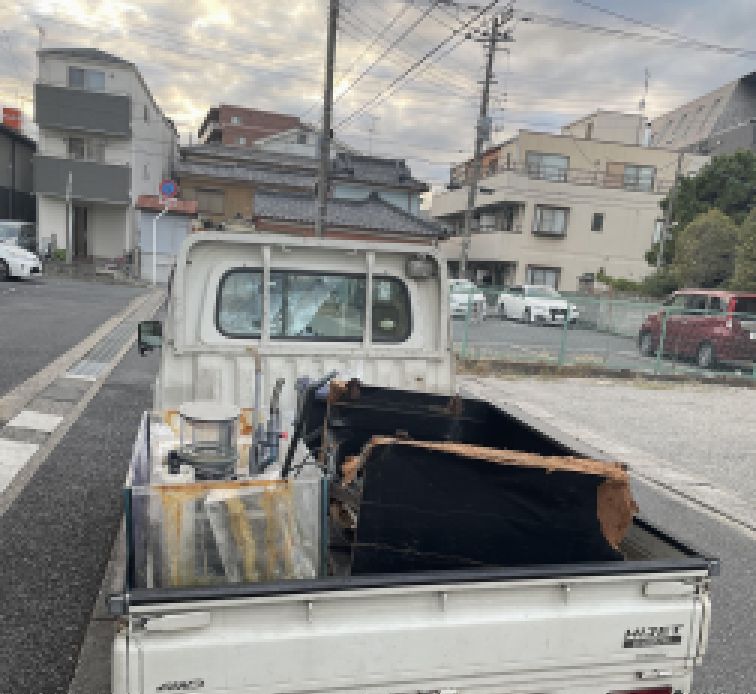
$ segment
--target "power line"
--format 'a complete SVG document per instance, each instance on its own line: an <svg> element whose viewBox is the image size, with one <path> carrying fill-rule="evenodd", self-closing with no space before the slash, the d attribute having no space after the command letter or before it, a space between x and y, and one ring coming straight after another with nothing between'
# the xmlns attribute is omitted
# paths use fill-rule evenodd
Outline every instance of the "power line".
<svg viewBox="0 0 756 694"><path fill-rule="evenodd" d="M417 27L420 23L424 21L433 10L439 0L435 0L418 18L412 22L408 28L404 31L366 68L362 72L339 96L335 101L336 104L359 83L367 74Z"/></svg>
<svg viewBox="0 0 756 694"><path fill-rule="evenodd" d="M383 90L339 122L338 128L349 122L366 111L371 107L379 105L383 99L385 99L393 89L417 69L437 53L460 33L466 29L490 10L500 1L498 0L492 0L472 18L459 28L452 31L450 35L426 53L396 78Z"/></svg>
<svg viewBox="0 0 756 694"><path fill-rule="evenodd" d="M690 38L681 39L673 37L656 36L603 26L584 23L534 12L520 12L521 19L536 20L555 27L575 30L623 39L636 40L662 45L688 48L700 50L705 50L738 57L751 58L756 57L756 51L735 47L729 47L717 44L709 43Z"/></svg>

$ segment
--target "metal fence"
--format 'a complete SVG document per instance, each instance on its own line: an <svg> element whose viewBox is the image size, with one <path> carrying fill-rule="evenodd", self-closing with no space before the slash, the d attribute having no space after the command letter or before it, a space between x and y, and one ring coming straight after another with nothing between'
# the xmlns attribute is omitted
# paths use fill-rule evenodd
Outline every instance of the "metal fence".
<svg viewBox="0 0 756 694"><path fill-rule="evenodd" d="M591 367L603 370L636 372L640 374L682 374L739 377L756 379L756 300L754 313L732 310L733 303L716 310L704 307L710 302L703 298L703 307L697 308L682 301L669 305L654 301L622 300L579 295L550 295L531 296L498 289L479 289L469 293L466 305L460 306L459 297L452 307L452 332L455 350L462 359L493 360L510 364L540 364Z"/></svg>

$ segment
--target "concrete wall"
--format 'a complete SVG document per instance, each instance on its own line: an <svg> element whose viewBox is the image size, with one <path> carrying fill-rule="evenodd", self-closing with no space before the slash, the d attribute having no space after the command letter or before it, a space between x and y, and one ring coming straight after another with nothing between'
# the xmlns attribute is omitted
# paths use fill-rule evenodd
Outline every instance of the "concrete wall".
<svg viewBox="0 0 756 694"><path fill-rule="evenodd" d="M639 114L634 114L606 111L598 111L561 128L561 134L581 139L593 139L602 141L622 143L630 145L642 144L644 118Z"/></svg>
<svg viewBox="0 0 756 694"><path fill-rule="evenodd" d="M57 248L66 249L66 205L63 200L41 196L37 196L37 216L38 238L40 249L46 249L47 245L50 241L54 234L57 240Z"/></svg>

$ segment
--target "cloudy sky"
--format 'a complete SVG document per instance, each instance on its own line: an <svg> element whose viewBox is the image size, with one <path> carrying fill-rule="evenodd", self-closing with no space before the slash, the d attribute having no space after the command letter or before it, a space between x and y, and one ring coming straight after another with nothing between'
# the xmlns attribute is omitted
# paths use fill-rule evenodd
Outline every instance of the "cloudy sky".
<svg viewBox="0 0 756 694"><path fill-rule="evenodd" d="M94 46L135 62L167 115L174 119L185 143L196 130L209 106L224 102L296 114L317 123L322 82L327 0L171 0L41 0L0 2L0 104L22 106L31 132L33 83L36 74L35 51L38 46ZM731 48L752 46L756 41L754 0L517 0L513 43L502 45L496 59L496 84L491 95L497 142L523 128L551 130L597 108L636 111L644 88L644 69L650 73L646 112L653 117L754 69L754 54L744 58L684 42L686 37ZM372 102L394 79L476 13L465 0L444 0L428 14L432 0L342 0L337 56L336 136L357 148L408 159L415 173L437 184L446 180L450 163L463 159L472 150L473 128L483 70L483 45L460 37L450 41L396 90ZM562 20L656 37L651 41L563 24ZM363 79L354 80L402 34L407 34ZM587 3L615 13L600 12ZM634 25L616 14L638 21Z"/></svg>

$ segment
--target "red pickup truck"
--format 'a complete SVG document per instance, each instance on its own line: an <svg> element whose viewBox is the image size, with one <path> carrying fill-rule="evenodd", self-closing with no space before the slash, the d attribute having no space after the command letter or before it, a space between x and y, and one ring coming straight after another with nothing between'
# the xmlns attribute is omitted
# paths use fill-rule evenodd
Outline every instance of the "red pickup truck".
<svg viewBox="0 0 756 694"><path fill-rule="evenodd" d="M693 359L700 368L711 368L718 363L730 362L739 363L756 361L756 293L735 292L722 290L685 289L673 293L660 311L647 317L640 329L638 337L638 346L642 355L649 356L657 353L662 337L662 324L667 323L664 327L663 353L680 358Z"/></svg>

